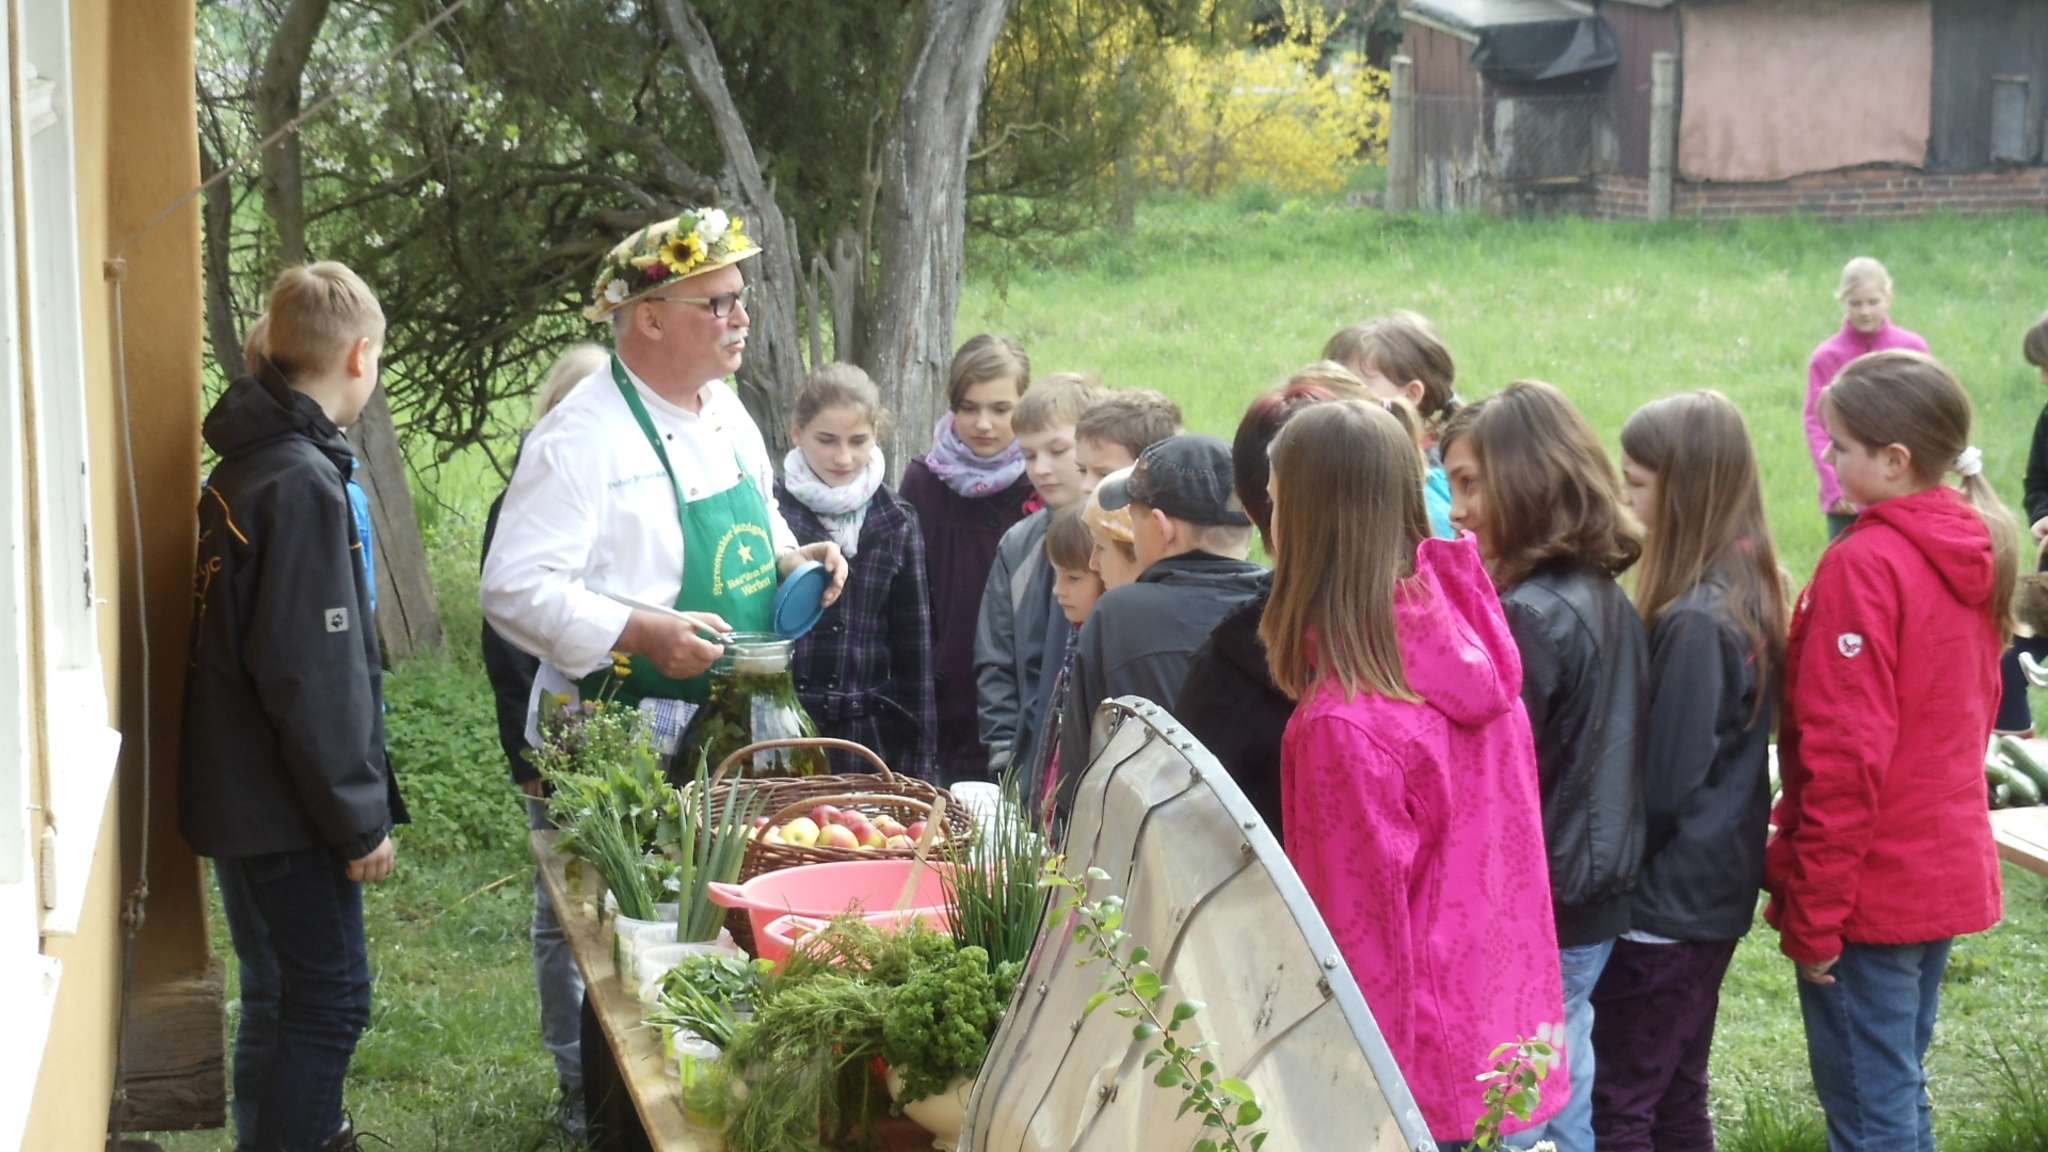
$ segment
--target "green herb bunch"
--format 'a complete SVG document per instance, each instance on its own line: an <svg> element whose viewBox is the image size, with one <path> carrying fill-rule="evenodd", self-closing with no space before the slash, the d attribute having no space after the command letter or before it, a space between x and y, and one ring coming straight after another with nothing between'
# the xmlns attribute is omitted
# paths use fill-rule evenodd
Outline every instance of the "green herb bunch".
<svg viewBox="0 0 2048 1152"><path fill-rule="evenodd" d="M949 904L953 905L952 936L961 947L980 946L995 963L1024 964L1036 943L1050 894L1040 882L1046 859L1044 839L1027 815L1016 773L1010 772L1002 782L1003 801L997 817L978 826L972 839L946 843L944 850L951 867L942 873Z"/></svg>
<svg viewBox="0 0 2048 1152"><path fill-rule="evenodd" d="M1016 988L1019 966L1013 963L991 965L987 951L977 946L956 949L943 965L919 970L893 991L883 1023L884 1057L905 1082L899 1102L908 1102L945 1092L957 1077L974 1078L986 1058L990 1042Z"/></svg>
<svg viewBox="0 0 2048 1152"><path fill-rule="evenodd" d="M945 1090L955 1078L976 1076L1018 979L1015 965L991 965L983 949L957 947L949 936L915 925L886 932L848 915L808 939L777 974L761 979L753 1017L735 1028L725 1054L725 1073L734 1084L727 1111L726 1145L736 1152L784 1152L817 1147L821 1133L843 1144L855 1129L868 1127L884 1105L876 1092L870 1065L880 1056L905 1079L904 1102Z"/></svg>
<svg viewBox="0 0 2048 1152"><path fill-rule="evenodd" d="M543 741L532 760L552 789L549 816L563 832L557 846L588 861L602 875L623 916L647 921L656 918L655 904L664 896L666 867L648 854L664 822L677 820L680 798L663 778L646 719L638 710L603 698L570 706L558 698L544 699Z"/></svg>
<svg viewBox="0 0 2048 1152"><path fill-rule="evenodd" d="M647 1018L650 1024L677 1027L723 1048L731 1044L741 1010L749 1010L758 997L762 979L774 969L770 962L722 954L690 955L663 978L654 1008Z"/></svg>
<svg viewBox="0 0 2048 1152"><path fill-rule="evenodd" d="M1178 1116L1194 1111L1202 1118L1202 1135L1193 1143L1192 1152L1255 1151L1263 1147L1269 1133L1252 1127L1264 1115L1251 1086L1240 1078L1215 1079L1219 1068L1210 1053L1216 1047L1213 1041L1188 1042L1178 1034L1205 1006L1199 1001L1181 996L1167 1017L1160 1014L1169 988L1149 963L1147 947L1131 944L1131 935L1123 930L1124 903L1117 895L1090 901L1089 883L1109 880L1108 872L1091 866L1085 877L1065 875L1054 861L1046 867L1045 885L1068 892L1061 909L1074 923L1073 938L1090 952L1080 963L1101 962L1105 967L1101 988L1085 1004L1083 1019L1111 1000L1121 999L1116 1014L1132 1021L1133 1043L1156 1042L1143 1058L1143 1067L1160 1066L1152 1082L1160 1088L1179 1088L1183 1094Z"/></svg>

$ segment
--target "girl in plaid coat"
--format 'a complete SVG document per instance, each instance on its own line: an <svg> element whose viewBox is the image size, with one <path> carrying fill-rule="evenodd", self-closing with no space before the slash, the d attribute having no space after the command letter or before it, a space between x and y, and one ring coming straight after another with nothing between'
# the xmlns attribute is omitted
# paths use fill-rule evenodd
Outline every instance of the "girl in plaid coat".
<svg viewBox="0 0 2048 1152"><path fill-rule="evenodd" d="M914 509L887 486L885 456L876 441L881 414L878 390L862 369L842 362L817 367L804 381L796 398L792 440L776 495L789 526L802 543L836 540L851 569L844 593L796 648L793 669L798 696L823 735L854 741L874 749L896 771L936 780L936 711L931 657L932 635L923 540ZM834 772L871 772L873 766L847 752L831 752Z"/></svg>

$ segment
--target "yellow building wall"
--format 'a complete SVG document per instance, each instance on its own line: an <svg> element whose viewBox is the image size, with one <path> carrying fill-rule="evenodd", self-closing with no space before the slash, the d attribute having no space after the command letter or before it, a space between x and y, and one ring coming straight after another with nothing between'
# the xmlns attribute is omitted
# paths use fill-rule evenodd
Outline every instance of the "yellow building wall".
<svg viewBox="0 0 2048 1152"><path fill-rule="evenodd" d="M197 181L193 0L72 0L72 79L90 446L95 586L106 590L97 623L115 724L123 733L121 773L92 866L85 912L77 936L45 939L45 950L62 961L64 973L23 1147L40 1151L102 1148L114 1087L123 937L122 900L138 866L141 821L151 826L151 895L137 968L137 990L206 971L208 962L201 870L175 829L177 725L186 649L201 396L202 320L198 205L189 203L138 240L134 235ZM144 587L138 595L114 370L116 342L111 289L100 269L117 252L125 258L126 359L144 532ZM152 653L151 700L142 699L138 611L146 603ZM142 812L141 749L145 723L153 744L154 782L149 813Z"/></svg>

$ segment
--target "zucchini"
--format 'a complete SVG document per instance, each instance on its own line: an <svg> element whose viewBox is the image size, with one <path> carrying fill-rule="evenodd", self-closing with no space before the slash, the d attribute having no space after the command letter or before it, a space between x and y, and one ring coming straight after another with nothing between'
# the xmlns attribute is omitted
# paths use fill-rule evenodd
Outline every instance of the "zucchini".
<svg viewBox="0 0 2048 1152"><path fill-rule="evenodd" d="M2008 791L2009 807L2032 807L2042 804L2042 792L2031 779L2017 769L2003 762L1994 760L1986 764L1986 775L1995 790L2001 787Z"/></svg>
<svg viewBox="0 0 2048 1152"><path fill-rule="evenodd" d="M2048 768L2023 741L2011 736L2001 736L1996 743L1996 748L2015 769L2027 777L2043 794L2048 794Z"/></svg>

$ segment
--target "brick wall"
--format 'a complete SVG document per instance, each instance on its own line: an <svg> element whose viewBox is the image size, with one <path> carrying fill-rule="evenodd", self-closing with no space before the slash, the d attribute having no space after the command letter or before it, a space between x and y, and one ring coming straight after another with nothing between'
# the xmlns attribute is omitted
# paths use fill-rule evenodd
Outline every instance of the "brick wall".
<svg viewBox="0 0 2048 1152"><path fill-rule="evenodd" d="M1673 218L1708 219L1803 213L1832 217L1896 217L1922 215L1940 211L1963 213L2048 209L2048 166L1965 173L1932 173L1900 168L1866 168L1801 176L1783 182L1734 184L1677 182L1673 189ZM1590 213L1603 218L1642 218L1648 214L1648 186L1645 178L1605 175L1594 177Z"/></svg>

